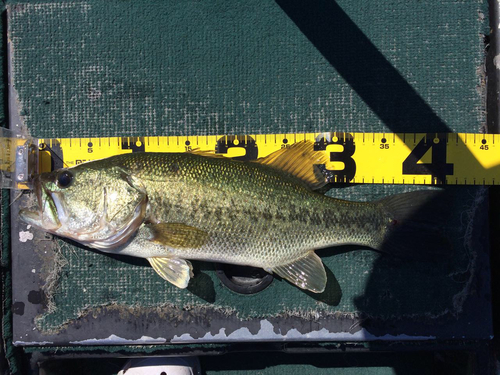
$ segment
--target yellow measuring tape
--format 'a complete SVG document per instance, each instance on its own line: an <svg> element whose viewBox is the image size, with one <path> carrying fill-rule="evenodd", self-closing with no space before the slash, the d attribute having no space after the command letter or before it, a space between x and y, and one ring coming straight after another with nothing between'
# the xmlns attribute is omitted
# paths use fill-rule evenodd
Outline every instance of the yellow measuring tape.
<svg viewBox="0 0 500 375"><path fill-rule="evenodd" d="M322 167L331 182L398 184L428 184L495 185L500 184L500 135L493 134L439 133L314 133L271 134L226 136L169 136L39 139L39 167L41 172L63 167L70 167L84 162L132 152L185 152L195 149L210 151L241 160L251 160L268 155L273 152L304 140L312 141L316 150L328 153L330 162Z"/></svg>

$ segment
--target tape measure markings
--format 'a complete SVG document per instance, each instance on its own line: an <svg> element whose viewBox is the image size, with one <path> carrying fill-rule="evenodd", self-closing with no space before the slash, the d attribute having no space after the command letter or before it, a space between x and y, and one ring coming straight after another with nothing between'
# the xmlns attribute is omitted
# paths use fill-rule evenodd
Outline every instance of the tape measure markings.
<svg viewBox="0 0 500 375"><path fill-rule="evenodd" d="M39 140L40 152L46 156L40 156L41 170L46 171L54 167L53 162L48 166L47 161L53 153L61 152L60 157L68 167L85 162L120 154L143 151L150 152L185 152L197 148L201 150L215 152L242 160L249 160L264 156L303 140L309 140L315 143L315 149L330 153L330 162L325 165L325 172L330 175L332 182L414 184L460 184L473 185L477 184L494 185L499 184L500 178L495 178L500 172L500 153L497 149L499 134L435 133L337 133L296 133L284 134L177 136L81 138L76 143L74 138L43 139ZM50 145L48 149L43 147L43 143Z"/></svg>

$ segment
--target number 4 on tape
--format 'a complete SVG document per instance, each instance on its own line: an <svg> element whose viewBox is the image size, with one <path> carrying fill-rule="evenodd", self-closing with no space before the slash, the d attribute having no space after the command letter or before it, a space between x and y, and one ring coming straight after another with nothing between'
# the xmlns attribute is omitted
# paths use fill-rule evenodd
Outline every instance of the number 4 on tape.
<svg viewBox="0 0 500 375"><path fill-rule="evenodd" d="M402 173L408 175L432 175L439 185L446 181L446 175L454 175L454 166L446 161L447 152L446 135L441 135L437 137L423 137L420 141L404 161L402 167ZM432 152L432 163L418 163L431 148Z"/></svg>

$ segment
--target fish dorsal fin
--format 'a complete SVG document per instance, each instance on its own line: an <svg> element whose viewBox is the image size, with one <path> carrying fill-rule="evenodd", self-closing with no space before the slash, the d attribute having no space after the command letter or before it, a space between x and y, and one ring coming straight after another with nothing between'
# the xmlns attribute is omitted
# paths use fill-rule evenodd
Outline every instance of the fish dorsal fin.
<svg viewBox="0 0 500 375"><path fill-rule="evenodd" d="M329 160L326 153L315 151L313 142L309 141L301 141L290 146L279 150L265 157L256 160L255 162L273 167L279 169L300 179L313 189L318 189L326 185L328 182L318 166L318 164L326 164Z"/></svg>
<svg viewBox="0 0 500 375"><path fill-rule="evenodd" d="M320 258L316 255L314 251L310 251L306 256L288 264L281 266L275 267L271 269L276 274L303 289L309 290L315 293L322 293L326 286L327 278L323 263Z"/></svg>
<svg viewBox="0 0 500 375"><path fill-rule="evenodd" d="M215 150L202 150L198 148L197 148L188 152L188 153L201 156L213 158L216 158L229 159L221 154L217 154L216 155Z"/></svg>
<svg viewBox="0 0 500 375"><path fill-rule="evenodd" d="M180 223L160 223L151 225L153 236L152 241L170 247L178 249L199 248L208 241L208 233L195 227Z"/></svg>
<svg viewBox="0 0 500 375"><path fill-rule="evenodd" d="M163 257L154 257L150 258L147 258L153 268L157 273L160 276L174 285L182 289L187 287L190 279L193 275L192 270L192 266L190 262L186 260L182 259Z"/></svg>

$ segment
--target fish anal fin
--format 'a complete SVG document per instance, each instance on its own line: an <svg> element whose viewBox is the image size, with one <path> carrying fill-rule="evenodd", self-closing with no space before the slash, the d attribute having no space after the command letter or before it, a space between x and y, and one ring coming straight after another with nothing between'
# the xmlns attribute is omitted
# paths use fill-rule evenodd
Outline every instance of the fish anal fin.
<svg viewBox="0 0 500 375"><path fill-rule="evenodd" d="M305 183L312 189L318 189L326 185L328 182L326 178L322 173L318 165L323 165L328 163L329 159L326 153L314 150L314 143L310 141L302 141L293 144L289 147L278 150L267 156L256 160L254 162L270 166L274 168L279 169L301 180Z"/></svg>
<svg viewBox="0 0 500 375"><path fill-rule="evenodd" d="M327 278L323 263L319 257L311 250L307 255L290 263L281 266L273 267L272 270L276 274L294 284L300 288L309 290L315 293L321 293L325 290Z"/></svg>
<svg viewBox="0 0 500 375"><path fill-rule="evenodd" d="M199 248L205 244L208 239L209 235L208 233L200 229L181 223L159 223L151 225L151 228L153 235L152 241L162 244L166 246L178 249L195 248Z"/></svg>
<svg viewBox="0 0 500 375"><path fill-rule="evenodd" d="M187 288L190 278L193 276L191 263L188 261L183 259L163 257L154 257L150 258L147 258L153 268L157 273L161 277L176 286L182 289Z"/></svg>

